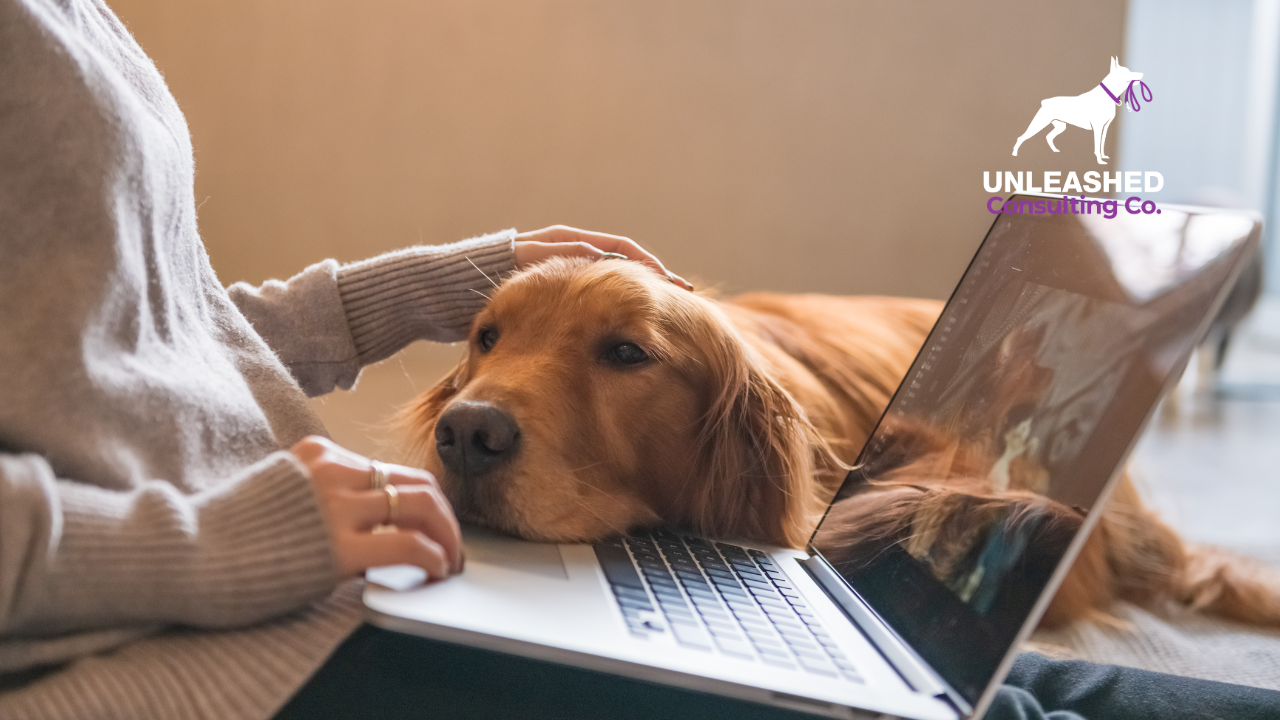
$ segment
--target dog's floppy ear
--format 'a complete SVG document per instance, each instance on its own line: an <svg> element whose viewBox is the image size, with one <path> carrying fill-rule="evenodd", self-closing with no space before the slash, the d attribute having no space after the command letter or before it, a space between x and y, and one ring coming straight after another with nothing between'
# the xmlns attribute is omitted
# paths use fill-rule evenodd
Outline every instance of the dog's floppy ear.
<svg viewBox="0 0 1280 720"><path fill-rule="evenodd" d="M421 466L425 459L427 450L434 442L434 431L435 421L449 402L469 380L468 358L464 356L454 368L433 387L415 398L397 411L392 419L392 426L404 437L407 456L405 461L415 466Z"/></svg>
<svg viewBox="0 0 1280 720"><path fill-rule="evenodd" d="M744 343L725 318L699 344L705 355L699 360L709 374L710 402L701 419L697 481L690 484L691 497L685 499L695 530L713 537L740 537L791 547L803 547L822 509L819 488L815 473L823 459L837 462L794 398L772 378L762 358Z"/></svg>

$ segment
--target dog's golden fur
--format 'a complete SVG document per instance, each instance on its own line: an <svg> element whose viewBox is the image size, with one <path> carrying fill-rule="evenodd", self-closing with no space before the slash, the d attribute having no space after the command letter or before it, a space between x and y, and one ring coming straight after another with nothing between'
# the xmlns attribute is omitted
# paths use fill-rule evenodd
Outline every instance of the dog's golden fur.
<svg viewBox="0 0 1280 720"><path fill-rule="evenodd" d="M474 322L468 354L450 374L404 409L397 420L406 431L412 461L436 474L461 518L537 541L588 541L629 529L662 523L684 526L709 536L738 537L795 547L803 545L942 309L937 301L876 297L752 294L724 301L679 289L635 263L552 260L507 280ZM1097 615L1119 598L1151 606L1171 602L1258 624L1280 624L1280 578L1268 569L1222 551L1188 546L1142 505L1128 478L1123 480L1044 618L1047 625ZM435 420L453 403L465 400L494 403L517 421L521 440L517 457L491 474L465 482L447 472L435 450ZM924 496L963 492L976 500L964 506L1017 502L1026 487L999 494L979 486L938 488L913 476L914 490L904 490L876 516L878 522L910 523ZM650 358L633 366L610 362L609 349L622 341L637 344ZM992 448L963 448L973 459L977 477ZM479 344L482 330L498 338L488 351Z"/></svg>

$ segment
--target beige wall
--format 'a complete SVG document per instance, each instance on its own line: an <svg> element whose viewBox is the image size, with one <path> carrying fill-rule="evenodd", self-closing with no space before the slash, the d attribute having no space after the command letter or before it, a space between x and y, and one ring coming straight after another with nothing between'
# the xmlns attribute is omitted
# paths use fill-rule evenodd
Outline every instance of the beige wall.
<svg viewBox="0 0 1280 720"><path fill-rule="evenodd" d="M558 222L633 236L685 276L732 291L753 289L946 296L991 219L983 210L982 170L1092 169L1088 134L1073 129L1057 140L1064 153L1052 158L1038 137L1014 160L1008 152L1044 97L1084 92L1099 81L1122 44L1124 5L1117 0L1064 3L858 3L851 0L346 0L115 1L111 2L164 73L190 122L196 149L200 225L215 266L224 282L286 276L325 256L349 261L415 242L444 242L503 227L530 229ZM374 446L363 426L431 381L456 350L423 347L365 374L358 393L334 396L319 408L339 439L367 451Z"/></svg>

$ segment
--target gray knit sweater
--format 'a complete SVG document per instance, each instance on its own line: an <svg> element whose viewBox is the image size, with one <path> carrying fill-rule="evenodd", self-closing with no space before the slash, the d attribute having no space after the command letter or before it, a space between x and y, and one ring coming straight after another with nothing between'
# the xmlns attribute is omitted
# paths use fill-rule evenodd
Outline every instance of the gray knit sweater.
<svg viewBox="0 0 1280 720"><path fill-rule="evenodd" d="M184 118L157 70L102 0L0 0L0 718L268 718L359 622L357 586L338 586L326 529L304 468L284 449L309 433L324 433L305 397L352 386L362 365L385 358L414 339L459 340L484 299L479 291L512 266L512 231L443 247L419 247L346 267L326 260L288 281L224 289L211 268L197 231L191 142Z"/></svg>

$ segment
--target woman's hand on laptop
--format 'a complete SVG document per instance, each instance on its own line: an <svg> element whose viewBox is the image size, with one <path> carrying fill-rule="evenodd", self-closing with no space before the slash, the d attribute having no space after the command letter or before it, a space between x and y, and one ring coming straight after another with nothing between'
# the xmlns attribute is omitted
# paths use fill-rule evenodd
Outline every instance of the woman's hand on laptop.
<svg viewBox="0 0 1280 720"><path fill-rule="evenodd" d="M592 259L602 259L611 254L620 255L643 264L682 288L692 290L692 285L679 276L667 270L657 258L632 240L625 237L577 229L561 225L556 225L539 230L521 233L515 236L515 264L518 270L555 256L580 257Z"/></svg>
<svg viewBox="0 0 1280 720"><path fill-rule="evenodd" d="M343 578L359 575L368 568L396 564L410 564L424 569L431 578L443 578L462 570L463 560L460 529L451 507L432 475L426 471L397 465L384 464L388 489L374 488L373 462L322 437L311 436L297 443L291 451L308 469L331 536L337 568ZM396 530L380 532L374 530L393 523Z"/></svg>

